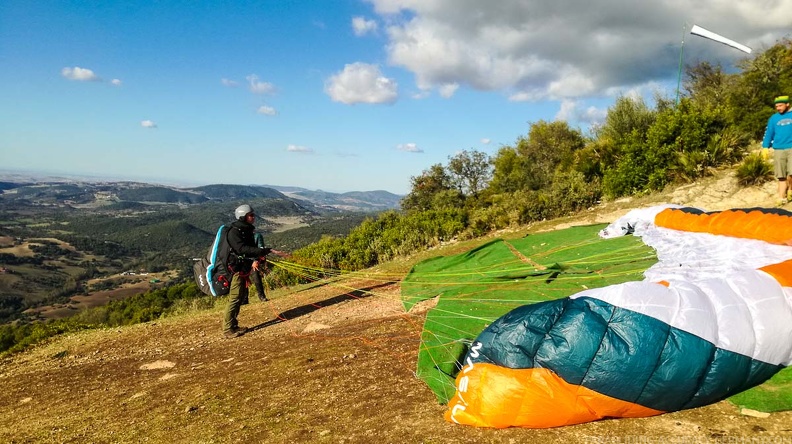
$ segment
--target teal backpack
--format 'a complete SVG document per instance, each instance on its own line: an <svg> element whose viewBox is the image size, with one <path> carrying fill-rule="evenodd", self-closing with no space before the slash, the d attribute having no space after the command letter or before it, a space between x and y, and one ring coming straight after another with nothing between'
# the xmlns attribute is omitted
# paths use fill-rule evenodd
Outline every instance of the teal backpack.
<svg viewBox="0 0 792 444"><path fill-rule="evenodd" d="M206 256L194 264L193 268L195 281L203 293L216 297L228 294L230 290L231 278L233 273L228 264L228 259L231 253L231 249L227 239L227 233L231 226L223 225L218 229L215 240Z"/></svg>

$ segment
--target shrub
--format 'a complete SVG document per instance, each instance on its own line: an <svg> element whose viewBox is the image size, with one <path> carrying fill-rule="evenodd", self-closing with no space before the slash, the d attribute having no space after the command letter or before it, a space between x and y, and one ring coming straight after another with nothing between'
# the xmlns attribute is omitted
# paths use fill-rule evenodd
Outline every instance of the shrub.
<svg viewBox="0 0 792 444"><path fill-rule="evenodd" d="M774 177L772 165L765 159L761 152L753 152L746 157L738 167L736 171L736 176L739 184L745 186L758 185L773 179Z"/></svg>
<svg viewBox="0 0 792 444"><path fill-rule="evenodd" d="M552 217L564 216L577 211L588 208L596 204L600 199L602 195L602 189L599 178L593 177L587 181L583 173L575 171L570 171L563 173L557 174L554 180L551 190L551 205L550 212Z"/></svg>

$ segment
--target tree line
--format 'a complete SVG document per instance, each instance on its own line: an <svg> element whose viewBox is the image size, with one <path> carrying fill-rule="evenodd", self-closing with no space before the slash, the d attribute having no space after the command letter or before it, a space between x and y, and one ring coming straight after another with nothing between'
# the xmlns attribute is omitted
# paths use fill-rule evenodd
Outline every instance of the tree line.
<svg viewBox="0 0 792 444"><path fill-rule="evenodd" d="M155 320L168 315L213 307L215 300L202 294L194 283L188 282L153 290L121 300L111 302L104 306L85 309L70 317L43 322L25 323L19 322L0 325L0 352L18 352L56 335L88 329L128 325ZM4 309L8 303L0 303L0 310ZM11 304L19 301L10 301Z"/></svg>

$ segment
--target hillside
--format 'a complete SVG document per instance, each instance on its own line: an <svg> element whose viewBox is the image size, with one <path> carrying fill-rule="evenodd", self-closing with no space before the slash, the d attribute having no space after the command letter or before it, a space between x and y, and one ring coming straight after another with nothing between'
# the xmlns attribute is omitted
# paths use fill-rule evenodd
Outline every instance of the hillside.
<svg viewBox="0 0 792 444"><path fill-rule="evenodd" d="M0 442L209 442L480 443L525 442L568 443L601 442L744 442L792 442L792 412L774 413L765 418L744 415L727 400L710 406L641 419L609 420L549 430L512 429L496 430L465 427L444 422L445 407L437 404L431 391L413 375L426 305L404 314L399 301L399 278L418 260L465 251L490 239L479 239L449 245L373 269L354 279L275 291L269 303L254 301L241 309L240 322L254 330L235 340L224 340L221 334L222 302L213 309L140 325L66 335L28 352L0 360ZM494 234L506 238L576 225L611 221L632 208L670 202L712 210L772 205L775 183L739 190L730 172L724 171L714 178L660 194L605 203L579 215Z"/></svg>
<svg viewBox="0 0 792 444"><path fill-rule="evenodd" d="M97 209L136 209L143 205L200 205L208 202L277 201L289 202L310 212L329 212L336 213L340 211L365 212L375 212L398 208L402 197L382 190L372 191L355 191L344 193L336 193L293 187L221 184L214 184L189 188L183 188L125 181L113 182L95 182L84 180L43 179L39 180L0 181L0 206L48 206L66 208ZM0 180L3 175L0 171Z"/></svg>
<svg viewBox="0 0 792 444"><path fill-rule="evenodd" d="M320 207L346 211L355 211L368 212L381 211L400 208L400 202L403 197L383 190L367 191L357 191L342 193L336 193L319 190L314 191L296 187L284 187L272 186L276 189L293 198L309 202Z"/></svg>
<svg viewBox="0 0 792 444"><path fill-rule="evenodd" d="M191 275L192 258L204 255L218 228L233 219L233 209L242 202L250 203L258 214L257 229L266 235L267 246L292 251L319 240L323 235L343 236L364 219L364 213L321 209L307 201L290 198L268 187L232 185L213 185L191 189L182 189L131 182L90 182L63 181L38 183L4 182L5 189L0 195L0 266L4 270L0 275L0 324L22 318L29 309L51 313L47 306L66 304L70 307L77 295L90 296L85 280L96 277L106 279L109 286L116 274L129 270L146 271L172 270ZM45 239L58 245L43 245L39 239Z"/></svg>

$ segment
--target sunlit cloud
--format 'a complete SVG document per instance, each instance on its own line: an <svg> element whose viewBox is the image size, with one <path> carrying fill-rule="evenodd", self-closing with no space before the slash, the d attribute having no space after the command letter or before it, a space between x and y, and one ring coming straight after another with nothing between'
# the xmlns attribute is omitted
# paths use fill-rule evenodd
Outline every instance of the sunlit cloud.
<svg viewBox="0 0 792 444"><path fill-rule="evenodd" d="M398 86L395 80L383 76L378 66L358 62L345 65L344 70L330 77L325 84L325 91L334 101L346 104L367 103L371 104L394 103L398 97Z"/></svg>
<svg viewBox="0 0 792 444"><path fill-rule="evenodd" d="M275 88L272 83L260 81L257 75L253 74L245 77L249 84L249 89L252 93L257 94L271 94L274 92Z"/></svg>
<svg viewBox="0 0 792 444"><path fill-rule="evenodd" d="M385 47L388 65L404 69L411 73L419 90L439 91L442 97L449 97L457 91L449 84L481 91L499 91L513 101L533 101L575 99L604 96L610 88L626 89L672 80L680 57L679 36L683 24L695 17L706 18L706 28L754 48L768 47L789 35L790 23L789 2L768 2L757 0L728 1L720 0L641 2L620 1L597 4L596 13L581 0L550 2L519 0L499 0L494 8L489 2L456 0L367 0L373 7L376 22L387 23ZM714 44L706 39L690 37L685 43L686 61L705 60L730 66L745 55L725 45ZM355 33L369 32L365 24L373 18L358 18ZM565 29L576 29L574 33L558 32Z"/></svg>
<svg viewBox="0 0 792 444"><path fill-rule="evenodd" d="M559 110L555 117L555 120L588 124L597 124L602 123L607 115L607 109L598 108L591 106L584 108L581 107L579 102L574 100L562 100Z"/></svg>
<svg viewBox="0 0 792 444"><path fill-rule="evenodd" d="M287 152L310 154L314 152L312 149L304 146L295 145L293 144L289 144L286 149Z"/></svg>
<svg viewBox="0 0 792 444"><path fill-rule="evenodd" d="M378 26L376 21L372 20L368 20L363 17L354 17L352 20L352 25L355 36L363 36L369 33L376 32Z"/></svg>
<svg viewBox="0 0 792 444"><path fill-rule="evenodd" d="M67 79L75 81L99 81L101 80L92 70L84 68L76 67L64 67L61 71L61 75Z"/></svg>
<svg viewBox="0 0 792 444"><path fill-rule="evenodd" d="M123 83L120 79L113 79L109 82L114 86L122 86L122 82Z"/></svg>
<svg viewBox="0 0 792 444"><path fill-rule="evenodd" d="M459 88L459 84L455 83L451 83L447 84L443 84L438 87L438 91L441 97L445 98L449 98L453 96L457 89Z"/></svg>
<svg viewBox="0 0 792 444"><path fill-rule="evenodd" d="M277 114L277 112L274 108L270 106L263 105L258 108L257 113L260 114L266 115L273 116Z"/></svg>
<svg viewBox="0 0 792 444"><path fill-rule="evenodd" d="M481 140L480 138L480 143L487 145L491 143L491 139L487 138L482 138Z"/></svg>
<svg viewBox="0 0 792 444"><path fill-rule="evenodd" d="M225 78L222 78L221 80L221 84L225 86L234 88L239 86L239 82Z"/></svg>
<svg viewBox="0 0 792 444"><path fill-rule="evenodd" d="M140 122L141 126L145 128L149 128L153 129L157 128L157 124L154 122L150 120L144 120Z"/></svg>
<svg viewBox="0 0 792 444"><path fill-rule="evenodd" d="M408 143L404 144L401 144L397 145L397 150L402 151L414 153L423 153L424 151L422 148L418 147L416 143Z"/></svg>

